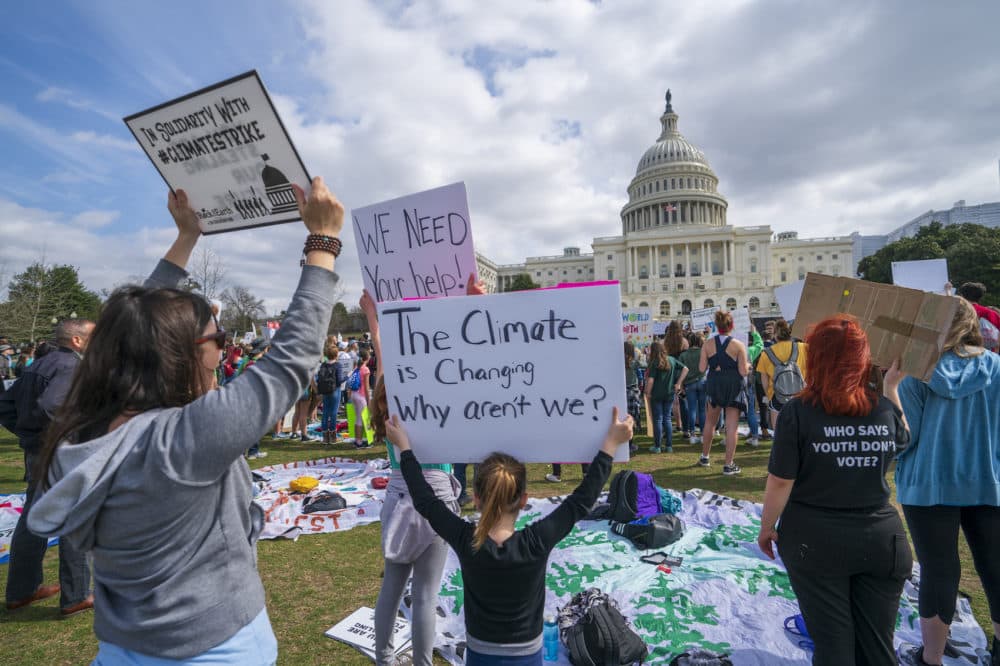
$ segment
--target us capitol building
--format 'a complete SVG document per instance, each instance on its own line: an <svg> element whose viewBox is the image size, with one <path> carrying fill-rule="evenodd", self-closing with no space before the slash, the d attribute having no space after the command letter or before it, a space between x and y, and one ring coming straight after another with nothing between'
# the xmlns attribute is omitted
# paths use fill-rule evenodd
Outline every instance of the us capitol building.
<svg viewBox="0 0 1000 666"><path fill-rule="evenodd" d="M853 276L862 254L871 254L859 234L830 238L799 239L796 232L773 234L770 226L740 227L728 223L728 201L719 190L719 181L704 153L681 134L668 90L659 138L643 153L628 189L628 203L621 209L621 235L593 238L592 253L581 253L578 247L566 247L562 255L529 257L521 264L497 265L482 255L477 256L479 275L490 291L505 291L518 274L526 274L537 284L546 287L561 283L616 279L621 283L622 307L649 307L655 319L666 319L688 314L692 309L715 306L733 308L747 305L754 316L778 314L773 288L799 280L808 272Z"/></svg>

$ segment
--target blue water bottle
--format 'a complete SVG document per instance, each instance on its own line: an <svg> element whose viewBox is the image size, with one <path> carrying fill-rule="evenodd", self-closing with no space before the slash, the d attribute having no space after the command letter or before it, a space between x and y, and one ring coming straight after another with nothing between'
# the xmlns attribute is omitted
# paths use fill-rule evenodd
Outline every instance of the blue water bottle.
<svg viewBox="0 0 1000 666"><path fill-rule="evenodd" d="M544 615L543 644L543 657L545 661L557 661L559 652L559 632L555 615L551 613Z"/></svg>

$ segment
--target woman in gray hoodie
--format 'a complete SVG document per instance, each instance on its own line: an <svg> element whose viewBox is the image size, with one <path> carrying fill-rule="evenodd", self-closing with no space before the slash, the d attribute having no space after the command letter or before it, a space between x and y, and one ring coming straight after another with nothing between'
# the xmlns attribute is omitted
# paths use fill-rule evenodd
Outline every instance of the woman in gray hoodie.
<svg viewBox="0 0 1000 666"><path fill-rule="evenodd" d="M43 494L36 499L28 527L39 535L58 535L93 553L95 590L94 630L100 642L95 664L161 663L157 658L199 663L273 664L277 657L277 645L267 617L264 592L256 567L256 542L263 516L252 502L251 476L242 453L266 433L308 385L310 369L317 365L332 309L337 276L333 271L344 209L317 177L308 196L296 187L300 211L309 233L301 279L269 354L224 388L217 388L214 375L226 339L204 298L175 288L187 275L184 268L201 233L197 217L182 190L170 195L168 206L178 228L178 238L143 287L118 289L105 305L64 407L53 425L42 461Z"/></svg>

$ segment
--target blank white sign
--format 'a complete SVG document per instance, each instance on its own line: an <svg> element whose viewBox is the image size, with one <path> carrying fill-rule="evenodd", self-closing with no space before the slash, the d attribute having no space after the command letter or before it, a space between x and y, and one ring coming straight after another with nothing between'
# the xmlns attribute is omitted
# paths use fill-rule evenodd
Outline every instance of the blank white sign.
<svg viewBox="0 0 1000 666"><path fill-rule="evenodd" d="M943 294L948 278L947 259L918 260L899 262L892 262L893 284L900 286L934 293Z"/></svg>

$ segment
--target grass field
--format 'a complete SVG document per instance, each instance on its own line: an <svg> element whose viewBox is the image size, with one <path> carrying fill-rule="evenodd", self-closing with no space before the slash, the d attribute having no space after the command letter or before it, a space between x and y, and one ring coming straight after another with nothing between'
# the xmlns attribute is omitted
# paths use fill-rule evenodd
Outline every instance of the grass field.
<svg viewBox="0 0 1000 666"><path fill-rule="evenodd" d="M370 664L356 651L324 637L322 632L361 605L374 606L380 584L382 564L378 523L341 533L304 536L296 542L283 540L259 542L259 568L268 597L267 608L280 646L279 664ZM0 664L85 664L96 654L96 639L92 632L92 613L59 620L57 597L13 614L0 610ZM675 440L674 454L648 454L648 438L636 438L643 450L630 464L630 468L651 473L660 486L680 490L698 487L742 499L762 501L770 446L766 444L755 450L741 444L736 457L744 473L733 478L721 475L721 447L716 447L711 468L697 467L698 448ZM385 456L378 448L357 452L346 447L328 448L315 442L305 444L265 439L263 449L270 453L267 459L252 461L252 467L340 455L362 460ZM22 454L14 439L4 431L0 438L0 493L24 492ZM555 484L544 481L547 465L529 465L529 495L548 496L570 493L582 476L579 465L563 465L563 483ZM992 633L985 597L963 540L962 554L963 570L961 591L970 597L977 618L989 637ZM45 558L45 582L56 582L58 558L53 548ZM0 565L0 586L5 590L7 565Z"/></svg>

